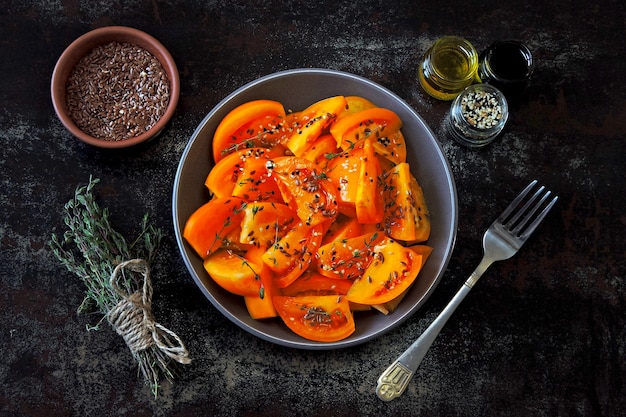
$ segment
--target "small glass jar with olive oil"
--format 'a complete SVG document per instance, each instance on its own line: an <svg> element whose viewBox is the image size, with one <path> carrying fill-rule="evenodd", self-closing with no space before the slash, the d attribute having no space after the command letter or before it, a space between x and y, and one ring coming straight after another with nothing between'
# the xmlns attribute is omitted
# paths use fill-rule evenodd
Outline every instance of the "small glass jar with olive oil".
<svg viewBox="0 0 626 417"><path fill-rule="evenodd" d="M474 81L478 67L478 53L472 44L464 38L453 36L446 36L439 39L427 50L419 67L418 77L421 85L428 94L440 100L452 100L462 91Z"/></svg>

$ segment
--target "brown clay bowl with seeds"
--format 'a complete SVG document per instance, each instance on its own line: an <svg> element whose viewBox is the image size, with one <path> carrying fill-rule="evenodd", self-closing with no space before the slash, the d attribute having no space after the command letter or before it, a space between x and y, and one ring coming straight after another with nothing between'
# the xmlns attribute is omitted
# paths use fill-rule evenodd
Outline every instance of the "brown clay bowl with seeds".
<svg viewBox="0 0 626 417"><path fill-rule="evenodd" d="M86 143L103 148L124 148L144 142L157 136L173 116L179 98L180 84L178 69L171 55L161 43L149 34L133 28L120 26L110 26L93 30L83 35L70 44L60 57L54 69L51 82L51 95L55 112L65 127L76 137ZM130 98L121 94L122 89L131 92Z"/></svg>

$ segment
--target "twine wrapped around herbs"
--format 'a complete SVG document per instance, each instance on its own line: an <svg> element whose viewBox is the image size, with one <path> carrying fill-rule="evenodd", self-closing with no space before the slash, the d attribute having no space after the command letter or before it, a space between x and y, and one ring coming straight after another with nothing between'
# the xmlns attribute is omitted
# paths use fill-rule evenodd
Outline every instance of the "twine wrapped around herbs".
<svg viewBox="0 0 626 417"><path fill-rule="evenodd" d="M136 357L140 357L140 353L156 345L158 349L155 356L162 368L167 368L167 357L181 364L187 364L191 362L187 351L182 341L174 332L155 322L152 312L152 287L149 275L149 267L146 261L142 259L133 259L118 264L111 275L110 284L114 291L122 298L115 307L107 313L106 318L119 335L123 337L132 354ZM143 275L143 284L141 290L130 293L126 292L123 286L118 284L118 279L124 276L125 269ZM148 380L155 380L156 375L151 375L151 368L140 369ZM140 367L144 365L143 361L139 360ZM170 337L174 339L175 343L171 341Z"/></svg>
<svg viewBox="0 0 626 417"><path fill-rule="evenodd" d="M54 233L49 245L55 255L68 270L79 276L87 288L86 296L79 308L79 312L96 309L103 314L102 320L106 319L117 333L122 336L136 361L142 374L156 396L158 395L159 381L162 374L170 381L174 378L173 363L188 364L191 360L183 342L174 332L155 322L152 310L152 298L153 290L150 278L150 266L162 237L161 231L148 224L148 215L144 216L141 232L135 241L128 243L125 238L110 226L108 210L101 208L95 201L92 190L99 180L91 178L87 186L77 188L73 199L65 205L66 216L64 220L69 229L64 233L62 241ZM98 324L87 329L98 329Z"/></svg>

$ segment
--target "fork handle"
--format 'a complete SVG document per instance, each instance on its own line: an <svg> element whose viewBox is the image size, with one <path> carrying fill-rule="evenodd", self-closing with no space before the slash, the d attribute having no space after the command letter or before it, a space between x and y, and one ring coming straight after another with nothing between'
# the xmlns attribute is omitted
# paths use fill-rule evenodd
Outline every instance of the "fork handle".
<svg viewBox="0 0 626 417"><path fill-rule="evenodd" d="M382 373L377 382L376 394L382 401L389 401L400 396L405 390L413 375L436 338L448 320L475 284L486 270L494 261L484 258L458 291L444 309L422 334L417 340Z"/></svg>

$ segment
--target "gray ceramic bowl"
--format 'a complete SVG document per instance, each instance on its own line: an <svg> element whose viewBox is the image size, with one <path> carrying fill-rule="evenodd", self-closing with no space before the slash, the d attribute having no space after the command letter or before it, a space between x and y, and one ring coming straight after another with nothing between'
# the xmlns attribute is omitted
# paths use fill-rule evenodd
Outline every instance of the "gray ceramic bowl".
<svg viewBox="0 0 626 417"><path fill-rule="evenodd" d="M281 345L304 349L333 349L357 345L371 340L398 326L416 312L433 292L445 271L453 249L457 227L457 198L454 180L447 160L439 144L430 129L418 114L394 93L366 79L347 73L322 69L298 69L280 72L263 77L240 88L224 99L204 118L193 134L182 156L175 178L173 193L173 216L176 238L184 261L193 279L204 294L219 311L243 329L265 340ZM182 237L182 231L188 217L210 198L203 184L213 164L210 156L212 136L220 120L231 110L242 103L256 99L270 99L282 102L286 109L301 110L317 100L337 95L356 95L364 97L378 105L395 111L403 120L403 132L408 144L408 160L416 177L423 189L431 215L432 231L428 243L434 250L413 286L396 311L387 316L375 311L355 313L356 331L345 340L329 343L313 342L300 337L287 328L280 319L257 321L249 317L242 297L230 294L215 284L205 271L201 260Z"/></svg>

